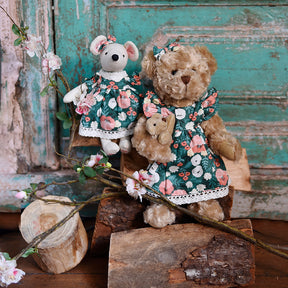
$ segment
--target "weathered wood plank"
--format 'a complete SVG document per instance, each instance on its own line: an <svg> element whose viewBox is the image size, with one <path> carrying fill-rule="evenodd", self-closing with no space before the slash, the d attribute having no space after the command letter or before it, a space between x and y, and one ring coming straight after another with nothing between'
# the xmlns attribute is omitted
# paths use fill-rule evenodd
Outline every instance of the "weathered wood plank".
<svg viewBox="0 0 288 288"><path fill-rule="evenodd" d="M121 287L172 287L229 287L237 285L241 286L253 283L255 270L254 261L254 250L251 244L245 241L220 231L197 224L179 224L166 227L162 229L145 228L115 233L111 235L110 251L109 256L108 288ZM250 220L236 220L229 222L229 224L249 234L253 234Z"/></svg>

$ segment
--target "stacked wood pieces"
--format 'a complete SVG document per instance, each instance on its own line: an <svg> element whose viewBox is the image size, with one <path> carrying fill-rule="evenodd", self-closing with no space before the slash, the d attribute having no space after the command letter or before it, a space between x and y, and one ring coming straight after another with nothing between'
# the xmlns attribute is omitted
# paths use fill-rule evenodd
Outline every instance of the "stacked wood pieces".
<svg viewBox="0 0 288 288"><path fill-rule="evenodd" d="M78 213L52 233L38 245L38 254L33 254L33 258L42 270L56 274L62 273L75 267L84 257L88 248L88 240L86 231L80 218L79 213ZM20 230L25 242L30 243L34 237L46 231L69 214L74 207L70 206L62 205L58 203L44 202L40 200L36 200L29 205L22 213L21 218ZM49 195L44 198L61 201L70 202L69 198Z"/></svg>
<svg viewBox="0 0 288 288"><path fill-rule="evenodd" d="M210 287L216 288L221 287L226 287L245 286L254 282L255 274L254 248L250 243L231 235L212 228L197 224L176 224L161 229L147 228L137 229L123 232L113 233L111 237L109 261L108 282L108 288L129 287L145 288L148 287L167 288ZM253 234L250 220L235 220L226 222L226 223L250 235Z"/></svg>

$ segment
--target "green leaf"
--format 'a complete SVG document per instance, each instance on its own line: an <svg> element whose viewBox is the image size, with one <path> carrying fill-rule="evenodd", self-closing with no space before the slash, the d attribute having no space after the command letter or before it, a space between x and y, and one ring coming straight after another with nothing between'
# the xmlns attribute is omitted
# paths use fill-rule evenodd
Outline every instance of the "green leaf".
<svg viewBox="0 0 288 288"><path fill-rule="evenodd" d="M20 257L26 258L31 255L35 253L38 253L38 249L36 248L32 248L34 247L30 248Z"/></svg>
<svg viewBox="0 0 288 288"><path fill-rule="evenodd" d="M104 173L105 168L101 166L97 166L96 168L95 166L96 173L101 175L102 174Z"/></svg>
<svg viewBox="0 0 288 288"><path fill-rule="evenodd" d="M28 188L23 190L24 191L28 194L32 193L32 189L31 188Z"/></svg>
<svg viewBox="0 0 288 288"><path fill-rule="evenodd" d="M22 38L17 38L14 42L14 46L19 46L21 43L22 42Z"/></svg>
<svg viewBox="0 0 288 288"><path fill-rule="evenodd" d="M7 252L2 252L3 255L6 260L11 260L11 258Z"/></svg>
<svg viewBox="0 0 288 288"><path fill-rule="evenodd" d="M40 92L40 96L42 97L45 96L48 92L49 88L49 85L48 85Z"/></svg>
<svg viewBox="0 0 288 288"><path fill-rule="evenodd" d="M69 120L69 117L67 113L65 112L57 112L56 114L56 118L60 120L61 121Z"/></svg>
<svg viewBox="0 0 288 288"><path fill-rule="evenodd" d="M18 27L16 26L18 25L13 24L12 26L12 30L15 35L20 36L21 36L21 33Z"/></svg>
<svg viewBox="0 0 288 288"><path fill-rule="evenodd" d="M93 168L86 166L84 168L84 173L87 177L91 178L96 176L97 174L96 172Z"/></svg>
<svg viewBox="0 0 288 288"><path fill-rule="evenodd" d="M30 183L30 185L33 191L34 190L38 188L38 184L36 183Z"/></svg>
<svg viewBox="0 0 288 288"><path fill-rule="evenodd" d="M83 171L81 171L79 175L79 181L81 184L85 184L86 180L86 176L85 176Z"/></svg>
<svg viewBox="0 0 288 288"><path fill-rule="evenodd" d="M108 157L106 156L107 157L103 156L103 158L99 160L98 164L106 164L108 161Z"/></svg>
<svg viewBox="0 0 288 288"><path fill-rule="evenodd" d="M63 128L66 129L70 129L72 125L72 120L70 119L66 120L63 122Z"/></svg>

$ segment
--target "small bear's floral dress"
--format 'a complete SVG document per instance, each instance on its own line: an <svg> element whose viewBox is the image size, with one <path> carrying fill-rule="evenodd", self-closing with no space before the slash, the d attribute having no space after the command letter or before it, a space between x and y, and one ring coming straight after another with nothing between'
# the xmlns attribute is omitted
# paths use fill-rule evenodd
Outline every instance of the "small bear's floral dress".
<svg viewBox="0 0 288 288"><path fill-rule="evenodd" d="M82 116L80 121L79 132L80 136L93 137L98 137L108 139L117 139L128 136L132 134L135 126L138 114L141 112L143 98L141 93L139 93L141 86L140 77L136 74L130 77L129 77L125 71L111 73L100 70L91 78L85 81L87 88L87 92L82 94L79 102L77 104L76 112Z"/></svg>
<svg viewBox="0 0 288 288"><path fill-rule="evenodd" d="M160 113L165 117L172 113L175 114L176 120L174 130L172 137L171 151L175 156L175 160L167 163L161 163L155 162L149 165L147 169L149 174L153 175L154 181L152 187L157 191L165 196L175 204L185 204L219 198L226 196L229 191L229 178L223 160L217 155L215 155L209 147L207 139L200 125L204 121L209 119L216 113L218 101L218 94L215 88L210 88L200 100L191 106L179 108L171 106L165 106L154 92L148 91L144 99L143 110L147 118L151 117L154 113ZM150 191L149 193L155 197L154 193Z"/></svg>

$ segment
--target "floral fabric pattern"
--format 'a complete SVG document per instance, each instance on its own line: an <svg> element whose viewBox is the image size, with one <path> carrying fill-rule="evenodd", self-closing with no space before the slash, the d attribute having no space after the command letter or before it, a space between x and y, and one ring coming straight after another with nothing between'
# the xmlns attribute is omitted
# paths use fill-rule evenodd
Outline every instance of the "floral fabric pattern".
<svg viewBox="0 0 288 288"><path fill-rule="evenodd" d="M160 193L164 195L173 202L177 204L185 204L223 197L228 194L229 177L226 171L224 163L221 158L213 153L210 148L206 137L200 125L204 121L210 119L217 112L218 98L218 93L215 88L210 88L200 101L191 106L178 108L164 105L159 97L152 91L148 91L144 99L143 111L147 118L151 117L155 113L160 113L165 117L171 113L175 114L176 120L171 147L171 151L176 155L175 160L167 163L161 163L155 162L149 165L148 169L148 173L154 176L157 180L152 187Z"/></svg>
<svg viewBox="0 0 288 288"><path fill-rule="evenodd" d="M118 82L107 79L100 75L100 73L96 73L92 78L84 81L88 88L86 94L82 95L80 100L77 105L76 112L82 116L80 122L79 134L83 136L94 137L104 137L108 139L117 139L126 136L131 135L135 126L138 114L141 112L143 95L138 91L141 91L141 84L139 76L136 74L130 77L127 74Z"/></svg>

